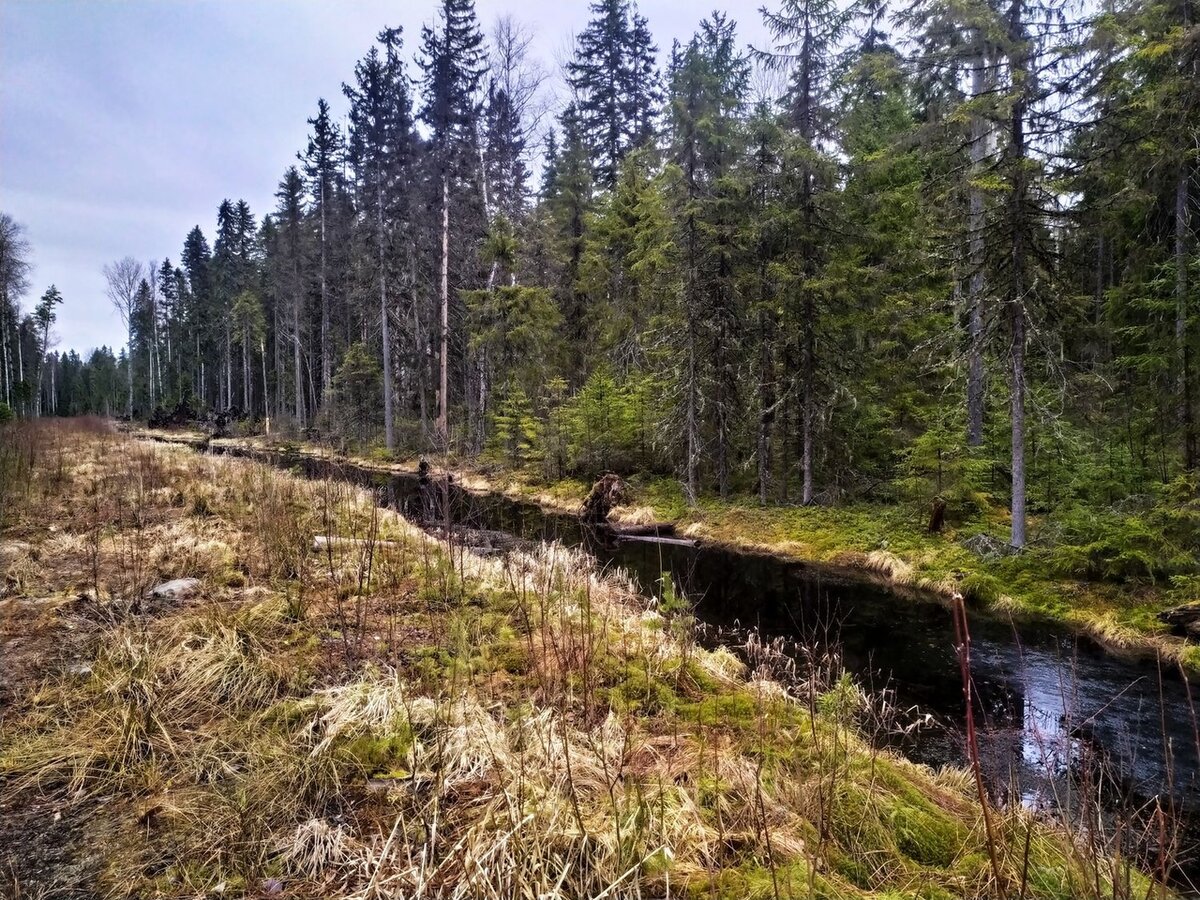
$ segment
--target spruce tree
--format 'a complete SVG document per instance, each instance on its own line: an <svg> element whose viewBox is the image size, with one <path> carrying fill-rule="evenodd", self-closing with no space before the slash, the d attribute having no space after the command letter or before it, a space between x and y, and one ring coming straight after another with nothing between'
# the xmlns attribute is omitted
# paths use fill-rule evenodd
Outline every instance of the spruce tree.
<svg viewBox="0 0 1200 900"><path fill-rule="evenodd" d="M194 367L193 383L196 396L202 405L208 403L207 380L209 371L206 361L212 358L211 336L216 316L213 306L213 280L211 252L207 240L199 226L195 226L186 237L181 257L183 267L186 272L189 289L189 300L186 318L189 338L188 345Z"/></svg>
<svg viewBox="0 0 1200 900"><path fill-rule="evenodd" d="M306 236L303 181L297 169L293 166L286 170L277 190L276 197L278 202L273 220L278 231L273 266L282 299L286 305L289 320L286 324L285 344L290 347L292 354L291 386L292 390L292 409L297 425L303 428L307 425L309 408L305 401L303 358L306 282L304 267L306 251Z"/></svg>
<svg viewBox="0 0 1200 900"><path fill-rule="evenodd" d="M651 134L653 107L659 96L655 63L656 48L652 42L646 20L632 11L628 0L593 0L590 6L591 17L587 26L578 36L575 57L567 64L567 79L572 89L579 123L592 160L596 183L609 189L616 183L621 160L629 150L647 141Z"/></svg>
<svg viewBox="0 0 1200 900"><path fill-rule="evenodd" d="M784 99L787 123L796 133L795 170L798 182L794 202L798 214L793 241L797 278L795 307L789 311L795 342L789 342L788 357L799 356L802 503L813 503L817 445L820 310L828 301L820 274L827 255L831 225L826 200L834 187L835 173L829 153L836 113L830 88L839 42L847 27L849 15L830 0L785 0L777 11L764 10L764 18L776 45L770 50L756 50L756 56L767 67L790 70L790 83Z"/></svg>
<svg viewBox="0 0 1200 900"><path fill-rule="evenodd" d="M317 248L319 257L317 269L320 321L320 382L317 387L318 400L322 401L331 384L332 370L330 271L331 243L336 243L340 236L335 226L341 190L341 173L343 146L341 135L332 120L328 104L323 98L318 101L317 115L307 121L312 128L306 152L301 157L310 197L310 212L318 220Z"/></svg>
<svg viewBox="0 0 1200 900"><path fill-rule="evenodd" d="M687 481L693 498L698 490L698 468L702 447L701 397L707 397L714 421L713 458L719 493L728 494L735 410L739 407L736 371L743 325L734 276L734 250L737 238L733 175L743 138L741 116L749 74L748 60L736 49L735 23L715 13L681 52L671 74L672 156L681 173L679 214L684 250L684 286L687 338L686 421L688 448Z"/></svg>
<svg viewBox="0 0 1200 900"><path fill-rule="evenodd" d="M423 104L420 115L430 130L430 147L441 192L441 259L439 283L440 310L438 414L436 430L439 443L445 446L449 440L449 397L451 225L452 192L455 200L463 189L470 192L478 170L479 110L477 96L484 71L483 37L477 24L473 0L440 0L437 23L422 29Z"/></svg>
<svg viewBox="0 0 1200 900"><path fill-rule="evenodd" d="M412 187L413 125L407 75L400 53L402 45L400 29L387 29L379 34L379 47L373 47L355 67L355 84L342 86L350 104L349 159L354 173L359 199L360 214L356 220L356 236L366 260L370 295L377 296L381 334L383 408L386 446L390 450L395 448L393 371L391 325L397 265L392 253L398 242L406 246L410 261L414 252L407 204ZM424 373L424 362L420 350L424 343L415 284L408 284L414 322L410 369ZM424 403L424 381L419 375L417 389Z"/></svg>

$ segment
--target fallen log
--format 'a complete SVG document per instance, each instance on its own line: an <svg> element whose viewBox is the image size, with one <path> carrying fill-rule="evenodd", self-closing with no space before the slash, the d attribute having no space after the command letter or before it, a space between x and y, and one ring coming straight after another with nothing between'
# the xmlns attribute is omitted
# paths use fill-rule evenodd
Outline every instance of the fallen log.
<svg viewBox="0 0 1200 900"><path fill-rule="evenodd" d="M697 540L688 538L668 537L651 535L635 534L617 534L616 537L620 541L642 542L695 548L700 544Z"/></svg>
<svg viewBox="0 0 1200 900"><path fill-rule="evenodd" d="M646 524L632 524L610 523L609 526L615 535L620 536L665 536L674 535L676 524L672 522L657 522Z"/></svg>
<svg viewBox="0 0 1200 900"><path fill-rule="evenodd" d="M1159 612L1157 618L1171 627L1172 634L1195 641L1200 641L1200 602L1196 602Z"/></svg>

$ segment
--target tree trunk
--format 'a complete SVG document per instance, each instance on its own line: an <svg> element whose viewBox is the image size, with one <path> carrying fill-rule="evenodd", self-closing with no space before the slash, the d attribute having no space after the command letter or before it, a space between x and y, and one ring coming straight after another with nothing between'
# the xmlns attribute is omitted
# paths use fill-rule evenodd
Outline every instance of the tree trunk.
<svg viewBox="0 0 1200 900"><path fill-rule="evenodd" d="M442 181L441 275L440 286L441 320L439 402L437 428L437 438L443 448L448 447L449 442L448 421L448 356L449 334L449 197L448 176L443 172Z"/></svg>
<svg viewBox="0 0 1200 900"><path fill-rule="evenodd" d="M1022 549L1026 542L1025 400L1025 373L1026 325L1024 285L1026 211L1025 206L1025 149L1024 118L1027 102L1025 97L1027 70L1021 21L1022 0L1013 0L1010 12L1009 37L1015 53L1012 61L1013 77L1019 91L1012 110L1011 130L1012 178L1011 232L1012 236L1012 271L1009 298L1011 329L1012 396L1011 401L1011 458L1012 480L1011 515L1011 546Z"/></svg>
<svg viewBox="0 0 1200 900"><path fill-rule="evenodd" d="M265 338L260 338L260 353L262 373L263 410L268 434L270 430L271 408L270 397L268 392L267 369L267 359L265 351Z"/></svg>
<svg viewBox="0 0 1200 900"><path fill-rule="evenodd" d="M128 351L126 356L128 379L127 416L132 422L133 414L133 334L132 313L129 317L129 322L127 339L128 343Z"/></svg>
<svg viewBox="0 0 1200 900"><path fill-rule="evenodd" d="M35 403L35 417L41 417L42 411L42 398L46 352L45 349L48 342L48 328L43 333L38 364L37 392Z"/></svg>
<svg viewBox="0 0 1200 900"><path fill-rule="evenodd" d="M292 332L295 403L295 416L298 424L302 429L305 425L305 410L301 350L299 315L300 298L297 294L293 296L292 311Z"/></svg>
<svg viewBox="0 0 1200 900"><path fill-rule="evenodd" d="M812 380L815 373L812 330L811 325L806 336L802 364L803 390L801 415L802 441L802 505L812 504L814 497L814 435L813 431L814 419L814 393Z"/></svg>
<svg viewBox="0 0 1200 900"><path fill-rule="evenodd" d="M382 178L377 186L378 196L376 202L375 226L379 233L379 312L380 332L383 343L383 441L388 450L394 450L396 446L396 427L392 410L392 398L395 393L392 383L392 339L391 318L388 314L387 299L387 274L383 235L383 182Z"/></svg>
<svg viewBox="0 0 1200 900"><path fill-rule="evenodd" d="M984 272L984 201L982 189L972 181L968 189L968 263L969 269L968 296L968 328L967 445L973 447L981 446L983 441L984 397L984 348L983 305L986 286ZM986 154L987 130L983 117L976 112L971 117L970 176L974 180L981 175L981 167ZM972 94L976 100L985 94L985 83L986 51L981 48L972 71Z"/></svg>
<svg viewBox="0 0 1200 900"><path fill-rule="evenodd" d="M420 310L421 300L417 291L416 258L416 249L411 242L409 248L409 283L411 295L413 323L413 337L415 356L416 387L418 394L422 438L427 438L429 431L428 388L430 374L428 355L428 338L423 328Z"/></svg>
<svg viewBox="0 0 1200 900"><path fill-rule="evenodd" d="M771 477L771 441L776 402L774 379L774 367L771 354L768 319L769 313L763 308L759 314L760 324L759 391L759 408L757 444L759 499L761 505L766 506L769 501Z"/></svg>
<svg viewBox="0 0 1200 900"><path fill-rule="evenodd" d="M274 369L276 378L275 389L275 398L273 407L277 414L282 414L284 408L283 380L282 371L283 367L282 344L283 325L280 318L279 304L274 302L272 315L274 323L273 345Z"/></svg>
<svg viewBox="0 0 1200 900"><path fill-rule="evenodd" d="M321 305L321 376L320 391L322 405L331 381L331 362L329 344L330 319L327 293L326 252L326 204L324 176L322 173L320 185L320 283Z"/></svg>
<svg viewBox="0 0 1200 900"><path fill-rule="evenodd" d="M3 356L4 402L11 407L11 365L9 345L10 341L9 327L7 323L8 297L6 288L0 295L0 350Z"/></svg>
<svg viewBox="0 0 1200 900"><path fill-rule="evenodd" d="M696 333L695 318L689 309L688 322L687 364L688 368L687 385L686 432L687 441L686 480L688 499L689 504L695 504L698 496L698 467L700 452L698 404L698 364L696 356Z"/></svg>
<svg viewBox="0 0 1200 900"><path fill-rule="evenodd" d="M1176 273L1175 284L1176 313L1175 320L1175 339L1177 358L1177 375L1178 415L1183 434L1183 456L1185 468L1190 471L1197 467L1197 444L1193 416L1190 373L1191 363L1188 339L1187 266L1187 238L1189 226L1189 189L1187 164L1182 163L1176 185L1174 226L1175 234L1174 252Z"/></svg>
<svg viewBox="0 0 1200 900"><path fill-rule="evenodd" d="M196 356L198 363L198 376L197 380L198 390L198 396L201 406L206 405L205 388L205 367L203 357L201 353L199 331L195 332Z"/></svg>
<svg viewBox="0 0 1200 900"><path fill-rule="evenodd" d="M252 388L250 373L249 350L249 334L244 329L242 343L242 367L243 389L243 414L247 416L251 416Z"/></svg>

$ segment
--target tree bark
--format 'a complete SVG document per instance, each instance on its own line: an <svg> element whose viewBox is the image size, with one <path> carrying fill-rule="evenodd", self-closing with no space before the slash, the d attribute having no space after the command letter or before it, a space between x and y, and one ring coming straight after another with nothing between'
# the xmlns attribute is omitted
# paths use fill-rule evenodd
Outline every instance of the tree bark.
<svg viewBox="0 0 1200 900"><path fill-rule="evenodd" d="M449 328L449 195L448 176L443 172L442 181L441 275L440 287L441 319L439 401L437 428L437 437L440 445L444 448L449 445L448 416L448 362Z"/></svg>
<svg viewBox="0 0 1200 900"><path fill-rule="evenodd" d="M251 390L252 386L250 373L249 350L249 336L248 331L244 329L242 339L242 366L243 388L243 414L249 416L251 413Z"/></svg>
<svg viewBox="0 0 1200 900"><path fill-rule="evenodd" d="M129 324L127 330L128 351L126 356L128 379L127 416L132 422L133 414L133 318L131 309L129 319Z"/></svg>
<svg viewBox="0 0 1200 900"><path fill-rule="evenodd" d="M260 338L260 353L262 372L263 410L268 434L270 430L271 408L268 390L267 369L267 359L265 351L265 338Z"/></svg>
<svg viewBox="0 0 1200 900"><path fill-rule="evenodd" d="M380 172L377 187L377 222L379 286L383 372L385 446L389 451L394 450L395 444L393 406L393 373L391 353L390 319L387 306L386 285L386 268L384 231L382 171Z"/></svg>
<svg viewBox="0 0 1200 900"><path fill-rule="evenodd" d="M802 400L802 505L812 504L814 497L814 440L815 394L814 390L815 366L815 304L810 292L806 292L804 307L804 343L802 353L802 377L804 386Z"/></svg>
<svg viewBox="0 0 1200 900"><path fill-rule="evenodd" d="M984 411L984 348L983 305L986 286L984 272L984 201L982 189L972 182L968 188L968 261L969 269L968 294L968 328L967 445L973 447L982 446ZM970 178L979 178L986 152L987 134L986 123L977 110L971 117ZM981 47L972 71L972 95L977 100L984 94L986 89L986 51Z"/></svg>
<svg viewBox="0 0 1200 900"><path fill-rule="evenodd" d="M9 347L10 337L8 326L6 322L8 301L6 290L0 296L0 349L3 355L4 401L6 405L11 406L11 367Z"/></svg>
<svg viewBox="0 0 1200 900"><path fill-rule="evenodd" d="M294 386L295 416L299 427L303 428L306 423L302 366L299 311L300 303L299 293L293 295L292 310L292 333L294 378Z"/></svg>
<svg viewBox="0 0 1200 900"><path fill-rule="evenodd" d="M772 467L772 434L776 403L773 363L770 344L769 312L764 308L759 311L760 330L759 341L760 350L759 363L759 411L757 437L759 501L765 507L769 501ZM765 265L760 265L760 278L765 278ZM765 297L759 300L765 304Z"/></svg>
<svg viewBox="0 0 1200 900"><path fill-rule="evenodd" d="M1187 239L1189 227L1189 195L1188 172L1186 163L1181 163L1175 194L1175 243L1174 247L1176 312L1175 319L1175 338L1178 373L1178 415L1183 434L1183 456L1185 468L1189 471L1195 470L1197 463L1197 445L1192 407L1191 382L1191 357L1188 336L1187 269L1188 265L1187 248Z"/></svg>
<svg viewBox="0 0 1200 900"><path fill-rule="evenodd" d="M1025 257L1024 234L1026 225L1025 192L1025 152L1024 117L1027 105L1026 95L1027 63L1024 46L1026 40L1021 27L1022 0L1013 0L1010 10L1009 35L1014 55L1012 63L1014 85L1018 95L1013 105L1011 125L1011 146L1013 173L1011 217L1010 224L1012 236L1012 272L1009 297L1011 332L1010 352L1012 369L1011 426L1011 457L1012 479L1011 514L1011 546L1022 549L1026 542L1025 400L1025 381L1026 317L1024 290Z"/></svg>
<svg viewBox="0 0 1200 900"><path fill-rule="evenodd" d="M323 403L331 381L331 363L329 343L330 318L327 292L326 249L326 197L324 175L322 172L320 179L320 276L321 314L321 377L319 402Z"/></svg>

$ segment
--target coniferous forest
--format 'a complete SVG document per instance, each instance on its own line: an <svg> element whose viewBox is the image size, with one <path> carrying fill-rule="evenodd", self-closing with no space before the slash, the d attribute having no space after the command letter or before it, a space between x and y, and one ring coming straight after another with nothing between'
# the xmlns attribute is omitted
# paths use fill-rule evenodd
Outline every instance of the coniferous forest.
<svg viewBox="0 0 1200 900"><path fill-rule="evenodd" d="M542 463L548 474L643 470L678 476L688 495L755 493L763 503L822 503L938 492L969 506L985 493L1011 506L1013 545L1026 543L1028 515L1077 501L1112 503L1195 472L1200 454L1197 433L1197 133L1200 59L1192 0L1111 4L1075 10L1055 4L921 1L911 6L789 1L762 9L773 43L747 47L731 14L706 17L688 42L656 48L646 20L624 0L593 2L565 69L566 103L546 111L539 90L545 67L528 55L529 33L507 18L486 36L470 0L443 0L416 37L385 28L340 87L349 111L346 130L320 98L295 163L280 174L273 210L220 199L214 227L183 234L177 258L146 263L133 254L105 268L109 296L128 328L128 347L82 357L45 346L57 301L52 288L24 315L21 227L4 220L3 399L18 415L98 413L146 418L178 406L394 449L445 449Z"/></svg>

